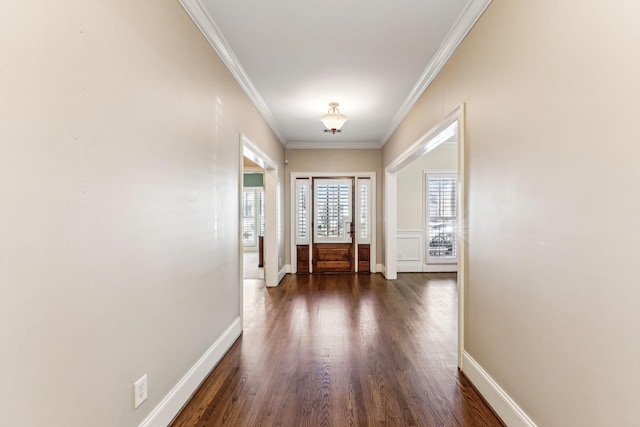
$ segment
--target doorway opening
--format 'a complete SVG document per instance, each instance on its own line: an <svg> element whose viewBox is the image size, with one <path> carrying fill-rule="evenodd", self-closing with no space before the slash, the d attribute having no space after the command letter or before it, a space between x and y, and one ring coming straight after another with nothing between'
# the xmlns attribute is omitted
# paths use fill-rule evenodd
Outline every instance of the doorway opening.
<svg viewBox="0 0 640 427"><path fill-rule="evenodd" d="M292 196L291 209L291 272L300 274L376 272L375 253L375 190L375 172L359 173L321 173L291 173L291 192Z"/></svg>
<svg viewBox="0 0 640 427"><path fill-rule="evenodd" d="M241 225L242 233L243 261L243 279L255 279L264 280L264 232L265 228L264 215L264 169L246 157L243 157L243 180L242 203L242 221Z"/></svg>
<svg viewBox="0 0 640 427"><path fill-rule="evenodd" d="M464 345L464 289L466 273L464 227L466 221L464 184L465 180L464 155L464 105L461 105L420 138L385 168L385 196L384 201L385 223L385 277L390 280L397 279L397 273L403 269L403 263L398 259L404 244L398 230L398 173L419 158L445 143L455 143L457 148L457 167L455 178L455 192L447 195L454 198L455 215L451 215L451 209L438 209L444 205L444 200L434 201L432 213L429 199L425 203L425 230L419 230L425 241L419 246L424 255L420 263L421 268L429 258L437 258L440 254L440 270L450 268L453 257L457 268L458 314L458 366L462 368ZM453 235L445 229L451 226L451 217L455 217ZM429 186L429 174L425 174L424 185ZM440 230L432 230L430 227L437 228L440 223ZM436 218L430 214L435 212ZM442 262L445 258L448 262Z"/></svg>
<svg viewBox="0 0 640 427"><path fill-rule="evenodd" d="M457 248L456 235L457 213L457 165L458 161L457 122L454 122L436 136L439 144L399 169L397 173L397 272L457 272Z"/></svg>
<svg viewBox="0 0 640 427"><path fill-rule="evenodd" d="M262 211L260 216L260 205L254 203L255 210L244 212L243 204L245 193L245 187L241 186L239 198L240 223L239 232L241 242L245 241L252 243L254 238L258 245L260 244L260 236L262 232L263 256L263 273L266 286L270 287L277 286L279 282L278 260L279 256L278 251L279 246L278 225L278 171L277 164L264 153L249 139L245 135L241 135L241 154L242 164L240 168L241 174L240 180L244 184L244 161L253 163L257 169L261 170L263 179L261 193L254 188L254 198L262 197ZM244 274L244 248L241 244L239 256L241 261L240 277L242 282ZM245 225L250 226L252 213L254 218L253 223L254 229L245 229Z"/></svg>

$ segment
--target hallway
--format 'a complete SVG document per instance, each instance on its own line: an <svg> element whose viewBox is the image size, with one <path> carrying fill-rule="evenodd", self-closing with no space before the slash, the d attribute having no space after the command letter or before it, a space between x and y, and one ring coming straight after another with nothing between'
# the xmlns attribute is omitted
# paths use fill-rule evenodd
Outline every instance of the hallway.
<svg viewBox="0 0 640 427"><path fill-rule="evenodd" d="M346 275L287 275L278 288L265 288L263 280L244 281L244 332L174 421L173 426L375 426L501 426L500 422L456 368L456 283L454 274L412 274L406 273L391 283L378 274Z"/></svg>

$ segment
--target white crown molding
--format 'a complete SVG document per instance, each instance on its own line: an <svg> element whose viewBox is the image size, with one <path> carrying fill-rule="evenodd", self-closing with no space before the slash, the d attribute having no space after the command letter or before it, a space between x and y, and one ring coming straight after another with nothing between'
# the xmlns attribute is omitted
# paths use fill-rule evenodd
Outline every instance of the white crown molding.
<svg viewBox="0 0 640 427"><path fill-rule="evenodd" d="M380 149L381 147L379 143L375 142L337 142L317 141L315 142L289 142L285 145L287 149Z"/></svg>
<svg viewBox="0 0 640 427"><path fill-rule="evenodd" d="M424 92L432 82L462 41L491 2L491 0L470 0L467 4L452 27L442 44L411 91L409 95L398 111L389 125L382 139L378 144L378 148L382 147L388 140L402 122Z"/></svg>
<svg viewBox="0 0 640 427"><path fill-rule="evenodd" d="M200 0L179 0L180 3L222 60L254 105L283 146L287 145L285 139L279 130L275 119L268 107L230 47L219 29Z"/></svg>

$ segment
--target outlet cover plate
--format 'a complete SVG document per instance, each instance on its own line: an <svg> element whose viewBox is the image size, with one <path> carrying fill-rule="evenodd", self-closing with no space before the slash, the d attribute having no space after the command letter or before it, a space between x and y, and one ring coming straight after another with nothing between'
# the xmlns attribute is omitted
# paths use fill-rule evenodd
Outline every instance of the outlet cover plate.
<svg viewBox="0 0 640 427"><path fill-rule="evenodd" d="M134 407L137 408L147 399L147 376L146 374L134 383Z"/></svg>

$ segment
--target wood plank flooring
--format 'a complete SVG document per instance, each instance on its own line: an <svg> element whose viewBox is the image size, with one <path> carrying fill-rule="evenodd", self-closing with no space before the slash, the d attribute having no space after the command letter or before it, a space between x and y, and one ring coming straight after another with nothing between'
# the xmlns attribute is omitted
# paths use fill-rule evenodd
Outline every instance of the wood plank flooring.
<svg viewBox="0 0 640 427"><path fill-rule="evenodd" d="M422 274L404 273L395 281L388 281L380 274L310 275L287 275L279 287L267 289L261 280L245 280L244 303L244 332L174 421L172 427L199 426L386 426L499 426L503 425L456 367L456 322L457 298L455 274Z"/></svg>

